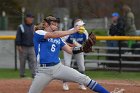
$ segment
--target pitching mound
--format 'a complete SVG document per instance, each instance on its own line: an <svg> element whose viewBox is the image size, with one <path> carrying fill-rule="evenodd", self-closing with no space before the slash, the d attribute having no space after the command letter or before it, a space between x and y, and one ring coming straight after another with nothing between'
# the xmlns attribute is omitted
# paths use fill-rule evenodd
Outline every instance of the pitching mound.
<svg viewBox="0 0 140 93"><path fill-rule="evenodd" d="M30 86L32 80L30 79L11 79L9 80L0 80L0 93L27 93ZM112 91L116 88L123 89L126 91L123 93L140 93L140 81L135 81L119 80L97 80L97 81L110 91ZM87 89L86 91L80 90L78 84L76 83L69 83L70 90L68 91L63 91L62 86L62 82L60 81L54 80L56 81L52 81L44 90L43 93L94 93L91 90Z"/></svg>

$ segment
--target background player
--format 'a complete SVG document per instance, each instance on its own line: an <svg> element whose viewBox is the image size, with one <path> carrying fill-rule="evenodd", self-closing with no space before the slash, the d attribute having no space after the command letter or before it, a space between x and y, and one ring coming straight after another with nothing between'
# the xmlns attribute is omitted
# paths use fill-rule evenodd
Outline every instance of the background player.
<svg viewBox="0 0 140 93"><path fill-rule="evenodd" d="M34 16L32 14L28 13L29 14L26 14L25 18L24 23L19 25L16 36L16 43L19 55L20 65L20 70L19 68L20 73L20 77L22 78L26 77L25 72L26 61L28 61L29 68L31 72L32 76L32 78L34 78L35 72L36 59L35 56L33 40L34 26L33 22L34 20Z"/></svg>
<svg viewBox="0 0 140 93"><path fill-rule="evenodd" d="M79 47L83 45L82 44L86 41L84 40L88 39L88 34L86 30L80 33L81 32L79 32L69 35L64 38L66 42L70 47L74 47L79 46ZM72 57L74 57L77 63L78 68L79 72L83 74L85 73L84 58L84 54L83 52L75 54L70 54L64 51L64 65L68 66L70 67L72 59ZM73 28L71 29L74 29L74 27L79 26L83 26L83 28L85 23L80 19L75 19L74 21L73 19L72 26ZM69 90L69 87L66 81L65 83L64 81L63 85L63 89L65 90ZM79 88L83 90L86 90L86 88L83 84L79 84Z"/></svg>
<svg viewBox="0 0 140 93"><path fill-rule="evenodd" d="M68 31L55 31L58 27L58 22L55 17L51 17L51 16L46 18L43 24L43 28L40 29L43 29L45 30L42 30L37 30L34 34L34 45L37 58L37 72L35 77L29 90L29 93L40 93L47 84L54 79L56 79L70 81L86 84L85 85L88 87L92 90L96 92L103 93L110 93L95 81L90 79L89 77L85 75L80 73L72 68L62 65L60 61L59 55L60 49L66 51L71 54L74 52L76 53L77 50L82 48L76 47L72 49L73 48L69 47L61 38L58 37L62 37L69 34L72 34L78 31L79 29L79 27L78 26L73 29L74 30Z"/></svg>

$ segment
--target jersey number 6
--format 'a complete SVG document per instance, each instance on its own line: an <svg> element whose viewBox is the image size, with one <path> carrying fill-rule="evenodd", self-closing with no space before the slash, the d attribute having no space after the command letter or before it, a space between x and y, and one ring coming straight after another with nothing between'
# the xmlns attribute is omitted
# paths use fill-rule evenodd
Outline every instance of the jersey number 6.
<svg viewBox="0 0 140 93"><path fill-rule="evenodd" d="M55 49L56 45L54 44L52 44L51 51L54 52L55 52Z"/></svg>

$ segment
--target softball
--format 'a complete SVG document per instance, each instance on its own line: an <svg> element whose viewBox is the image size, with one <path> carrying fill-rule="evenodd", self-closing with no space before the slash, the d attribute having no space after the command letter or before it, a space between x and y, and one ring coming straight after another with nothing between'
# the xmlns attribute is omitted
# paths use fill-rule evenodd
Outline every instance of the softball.
<svg viewBox="0 0 140 93"><path fill-rule="evenodd" d="M81 26L78 31L78 33L83 34L85 30L86 29L82 26Z"/></svg>

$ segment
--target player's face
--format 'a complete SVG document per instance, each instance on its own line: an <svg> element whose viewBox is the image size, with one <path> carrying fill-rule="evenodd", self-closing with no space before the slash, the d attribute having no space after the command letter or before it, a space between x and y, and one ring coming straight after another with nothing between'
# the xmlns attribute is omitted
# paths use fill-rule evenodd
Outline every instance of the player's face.
<svg viewBox="0 0 140 93"><path fill-rule="evenodd" d="M59 30L58 29L58 24L59 23L55 22L52 21L50 25L50 27L52 30L53 31Z"/></svg>
<svg viewBox="0 0 140 93"><path fill-rule="evenodd" d="M27 24L32 24L34 19L35 18L29 17L28 16L25 20Z"/></svg>
<svg viewBox="0 0 140 93"><path fill-rule="evenodd" d="M118 17L112 17L112 22L113 22L118 20Z"/></svg>

